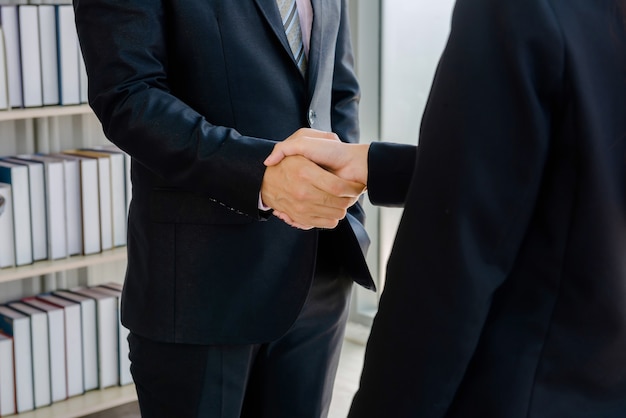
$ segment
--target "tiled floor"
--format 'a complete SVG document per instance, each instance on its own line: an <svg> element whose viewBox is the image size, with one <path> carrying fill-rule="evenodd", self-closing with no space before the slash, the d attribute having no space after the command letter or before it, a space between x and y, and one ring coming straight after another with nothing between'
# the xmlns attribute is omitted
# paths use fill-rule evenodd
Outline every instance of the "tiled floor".
<svg viewBox="0 0 626 418"><path fill-rule="evenodd" d="M343 346L333 393L333 397L328 418L345 418L349 409L353 395L357 389L363 360L364 350L364 343L367 336L367 330L357 325L350 324L348 328ZM137 404L136 402L110 410L90 415L82 418L139 418L140 416Z"/></svg>

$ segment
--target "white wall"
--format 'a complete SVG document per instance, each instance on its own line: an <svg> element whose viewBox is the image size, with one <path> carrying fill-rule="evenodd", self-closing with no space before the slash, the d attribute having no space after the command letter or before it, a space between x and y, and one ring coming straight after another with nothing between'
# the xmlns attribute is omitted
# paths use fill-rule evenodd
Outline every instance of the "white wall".
<svg viewBox="0 0 626 418"><path fill-rule="evenodd" d="M351 0L349 4L353 44L355 52L355 69L361 85L362 94L360 112L361 142L368 142L380 140L416 144L418 140L419 126L436 66L448 36L450 19L454 0ZM355 285L350 321L370 324L378 304L378 298L383 287L386 263L401 215L401 209L374 208L366 199L365 206L367 214L366 228L372 240L368 258L368 262L379 287L378 295Z"/></svg>
<svg viewBox="0 0 626 418"><path fill-rule="evenodd" d="M353 0L349 2L350 10L351 32L355 54L355 70L361 86L361 99L359 109L359 121L361 136L361 142L367 143L380 140L380 50L381 40L380 31L381 21L380 16L381 0ZM377 309L378 303L378 294L355 285L350 317L351 321L369 325ZM378 242L379 210L371 205L366 197L363 201L367 216L365 226L371 240L367 261L376 281L379 268L379 249Z"/></svg>
<svg viewBox="0 0 626 418"><path fill-rule="evenodd" d="M381 104L382 140L413 144L417 143L420 122L436 66L448 36L451 11L454 0L383 0L382 5L382 33Z"/></svg>
<svg viewBox="0 0 626 418"><path fill-rule="evenodd" d="M381 108L381 140L413 144L417 144L421 118L428 96L433 76L440 56L448 36L453 0L382 0L381 16L382 20L381 39ZM380 212L379 246L380 260L379 266L381 285L384 281L384 270L401 215L401 209L382 208Z"/></svg>

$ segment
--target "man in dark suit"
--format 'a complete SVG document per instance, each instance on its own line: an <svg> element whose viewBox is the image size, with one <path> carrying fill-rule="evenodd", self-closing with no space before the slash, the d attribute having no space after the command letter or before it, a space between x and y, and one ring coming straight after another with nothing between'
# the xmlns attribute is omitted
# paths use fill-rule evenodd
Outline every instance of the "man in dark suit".
<svg viewBox="0 0 626 418"><path fill-rule="evenodd" d="M122 300L122 323L130 329L131 367L144 417L217 417L320 418L327 414L347 313L352 280L373 288L361 248L368 247L361 208L355 203L363 185L338 179L301 157L285 160L285 164L267 169L262 163L277 141L290 137L327 135L316 130L333 131L344 142L358 141L357 110L359 91L354 74L346 0L315 0L288 5L288 0L213 1L201 0L75 0L76 23L89 78L89 100L109 139L132 157L132 199L129 216L128 265ZM301 223L335 229L302 231L288 226L266 210L272 208L288 212ZM302 38L294 50L293 36Z"/></svg>
<svg viewBox="0 0 626 418"><path fill-rule="evenodd" d="M277 145L277 156L302 154L334 169L337 174L367 184L372 203L405 205L404 212L388 265L386 284L368 342L361 382L349 416L373 418L626 418L626 3L622 0L457 0L449 40L441 58L422 123L418 153L410 146L379 143L360 145L295 141Z"/></svg>

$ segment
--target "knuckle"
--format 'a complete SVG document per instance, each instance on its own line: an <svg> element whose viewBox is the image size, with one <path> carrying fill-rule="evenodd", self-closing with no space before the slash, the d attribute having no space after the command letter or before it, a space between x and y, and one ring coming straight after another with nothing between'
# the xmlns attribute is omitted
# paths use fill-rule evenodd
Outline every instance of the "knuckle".
<svg viewBox="0 0 626 418"><path fill-rule="evenodd" d="M302 188L297 188L294 192L294 198L296 199L296 203L298 206L302 206L302 201L303 201L307 200L307 196L308 194L306 190Z"/></svg>

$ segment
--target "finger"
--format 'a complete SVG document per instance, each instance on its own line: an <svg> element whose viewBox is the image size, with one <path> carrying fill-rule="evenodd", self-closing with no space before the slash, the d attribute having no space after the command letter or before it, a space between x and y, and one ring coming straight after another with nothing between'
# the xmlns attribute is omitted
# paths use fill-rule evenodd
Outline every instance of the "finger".
<svg viewBox="0 0 626 418"><path fill-rule="evenodd" d="M320 139L310 138L306 139L300 138L295 139L290 139L276 144L273 149L272 153L265 159L264 164L267 166L272 166L277 164L285 158L285 157L297 155L305 155L307 152L307 146L303 141L309 141L309 147L316 143Z"/></svg>
<svg viewBox="0 0 626 418"><path fill-rule="evenodd" d="M291 221L285 221L285 223L294 228L302 230L311 230L315 228L315 226L307 226Z"/></svg>
<svg viewBox="0 0 626 418"><path fill-rule="evenodd" d="M318 130L311 128L301 128L286 140L292 140L296 138L302 138L321 139L337 141L340 141L339 137L333 132L324 131Z"/></svg>
<svg viewBox="0 0 626 418"><path fill-rule="evenodd" d="M297 221L295 214L313 216L319 216L327 218L342 219L345 215L345 211L356 202L360 196L360 192L362 185L358 188L344 196L337 196L324 190L317 184L311 184L310 187L301 188L294 192L289 196L281 196L273 201L281 207L273 207L282 212L286 212L291 216L293 220Z"/></svg>
<svg viewBox="0 0 626 418"><path fill-rule="evenodd" d="M277 164L281 161L287 156L283 151L283 150L278 148L278 143L274 148L272 152L264 161L264 165L267 166L273 166Z"/></svg>
<svg viewBox="0 0 626 418"><path fill-rule="evenodd" d="M267 166L277 165L282 159L288 156L299 155L306 155L312 150L307 148L307 146L315 146L319 147L321 144L317 143L318 140L341 142L338 136L332 132L321 131L309 128L302 128L285 140L275 145L272 152L263 163Z"/></svg>
<svg viewBox="0 0 626 418"><path fill-rule="evenodd" d="M303 155L305 152L305 146L306 145L302 144L303 139L288 139L288 140L278 143L274 147L272 153L268 156L264 162L265 166L272 166L277 164L285 158L289 156L299 155ZM312 141L316 141L315 139L311 139Z"/></svg>
<svg viewBox="0 0 626 418"><path fill-rule="evenodd" d="M308 230L312 229L317 226L310 225L306 225L298 223L292 220L287 214L282 212L275 211L272 213L287 224L295 228L303 230ZM322 225L327 225L332 223L335 221L330 221L320 218L316 223L320 225L319 228Z"/></svg>
<svg viewBox="0 0 626 418"><path fill-rule="evenodd" d="M322 218L314 218L309 222L314 225L303 225L303 224L291 221L286 223L293 227L304 230L310 230L314 228L323 229L334 229L338 224L339 220Z"/></svg>
<svg viewBox="0 0 626 418"><path fill-rule="evenodd" d="M291 217L284 212L282 212L274 210L273 213L273 215L291 226L295 226L297 223L291 219Z"/></svg>
<svg viewBox="0 0 626 418"><path fill-rule="evenodd" d="M345 218L347 211L347 207L352 205L356 199L346 199L341 203L341 207L337 208L326 206L323 204L311 204L307 202L300 202L284 205L281 210L274 210L273 214L290 225L298 227L302 229L309 229L312 227L325 228L329 229L334 228L341 219ZM324 200L324 197L317 197L318 201Z"/></svg>
<svg viewBox="0 0 626 418"><path fill-rule="evenodd" d="M288 215L292 221L300 224L318 226L319 219L315 222L316 218L324 219L328 219L332 221L337 221L344 218L347 212L347 208L352 204L355 199L349 199L345 198L339 202L336 201L336 197L321 194L314 200L303 202L299 202L287 203L280 208L279 212Z"/></svg>
<svg viewBox="0 0 626 418"><path fill-rule="evenodd" d="M322 191L332 196L343 197L359 197L365 190L366 186L361 183L344 179L334 174L327 171L321 171L317 173L316 181L313 184Z"/></svg>
<svg viewBox="0 0 626 418"><path fill-rule="evenodd" d="M336 228L339 223L341 219L337 219L319 218L315 217L311 219L310 223L314 225L316 227L314 228L323 229L332 229Z"/></svg>

